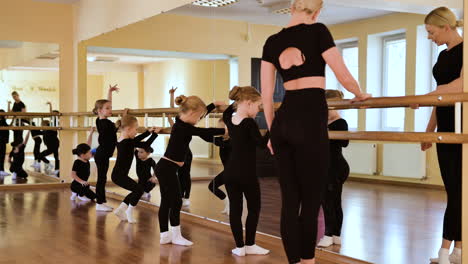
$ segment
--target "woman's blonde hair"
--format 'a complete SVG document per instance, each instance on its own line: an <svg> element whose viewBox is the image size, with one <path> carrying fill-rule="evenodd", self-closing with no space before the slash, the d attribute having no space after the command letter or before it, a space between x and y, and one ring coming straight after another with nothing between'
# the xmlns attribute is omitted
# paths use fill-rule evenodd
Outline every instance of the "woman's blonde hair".
<svg viewBox="0 0 468 264"><path fill-rule="evenodd" d="M183 95L181 95L175 98L175 104L179 106L179 109L181 113L186 113L189 111L196 111L205 110L206 108L206 104L197 96L189 96L187 97Z"/></svg>
<svg viewBox="0 0 468 264"><path fill-rule="evenodd" d="M250 86L246 86L240 87L241 86L236 86L230 91L229 95L229 99L233 100L237 102L241 102L246 100L250 101L255 102L261 99L261 95L260 94L254 87Z"/></svg>
<svg viewBox="0 0 468 264"><path fill-rule="evenodd" d="M295 9L296 11L301 12L305 12L308 14L312 14L315 12L320 10L323 6L323 0L293 0L293 4L292 5Z"/></svg>
<svg viewBox="0 0 468 264"><path fill-rule="evenodd" d="M451 29L455 29L458 27L462 27L463 25L463 21L461 20L457 20L456 16L449 8L445 7L440 7L431 11L425 18L424 23L428 25L431 25L440 27L444 27L445 25L449 25Z"/></svg>
<svg viewBox="0 0 468 264"><path fill-rule="evenodd" d="M115 123L117 128L123 128L133 126L136 124L137 124L138 121L136 117L129 115L125 115L119 120Z"/></svg>
<svg viewBox="0 0 468 264"><path fill-rule="evenodd" d="M326 92L325 93L326 99L342 100L344 97L344 93L338 90L328 89L324 91Z"/></svg>
<svg viewBox="0 0 468 264"><path fill-rule="evenodd" d="M92 109L93 114L98 115L98 110L102 109L106 103L109 103L110 101L106 99L100 99L95 102L95 106L93 110Z"/></svg>

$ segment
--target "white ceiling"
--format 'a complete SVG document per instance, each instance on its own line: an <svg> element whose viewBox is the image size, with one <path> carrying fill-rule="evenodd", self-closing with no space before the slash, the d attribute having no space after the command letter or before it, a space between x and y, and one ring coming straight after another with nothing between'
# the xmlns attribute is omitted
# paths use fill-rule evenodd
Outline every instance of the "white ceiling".
<svg viewBox="0 0 468 264"><path fill-rule="evenodd" d="M240 0L239 2L226 7L221 7L217 8L196 6L190 4L173 10L168 13L220 19L246 21L251 23L283 26L288 23L289 15L283 15L272 13L272 9L275 9L275 6L290 6L290 0L263 0L263 5L255 0ZM331 5L326 2L318 21L327 24L336 24L385 15L392 13L391 11L369 9Z"/></svg>

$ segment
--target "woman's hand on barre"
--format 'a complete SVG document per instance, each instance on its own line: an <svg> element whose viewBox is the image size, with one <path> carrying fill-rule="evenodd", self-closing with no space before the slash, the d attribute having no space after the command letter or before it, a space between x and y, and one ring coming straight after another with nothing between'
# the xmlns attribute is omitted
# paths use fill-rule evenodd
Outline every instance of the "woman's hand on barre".
<svg viewBox="0 0 468 264"><path fill-rule="evenodd" d="M155 127L155 126L150 128L147 130L151 133L155 132L153 133L158 133L163 129L160 127Z"/></svg>
<svg viewBox="0 0 468 264"><path fill-rule="evenodd" d="M421 150L424 151L425 151L431 148L432 147L432 143L428 142L422 142L421 145Z"/></svg>
<svg viewBox="0 0 468 264"><path fill-rule="evenodd" d="M372 95L367 93L361 93L354 96L356 97L350 100L351 103L364 101L367 100L372 97Z"/></svg>

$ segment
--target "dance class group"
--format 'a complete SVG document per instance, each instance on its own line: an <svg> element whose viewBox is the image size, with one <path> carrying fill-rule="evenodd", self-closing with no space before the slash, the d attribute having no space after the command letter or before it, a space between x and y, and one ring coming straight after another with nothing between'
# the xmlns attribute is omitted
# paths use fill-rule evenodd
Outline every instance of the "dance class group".
<svg viewBox="0 0 468 264"><path fill-rule="evenodd" d="M323 0L295 0L292 4L292 15L289 24L279 32L269 37L264 44L261 68L261 87L235 86L228 94L233 103L229 106L220 101L207 105L196 95L175 97L176 88L170 89L171 107L175 103L179 108L179 114L173 119L169 117L172 129L164 155L156 162L151 157L153 150L151 146L162 128L153 127L138 135L138 120L126 111L115 124L108 118L112 116L112 95L120 89L116 86L109 87L107 99L97 100L93 111L97 116L95 124L99 145L96 150L91 149L90 142L79 144L72 152L77 157L72 168L71 199L95 200L97 211L113 212L120 220L135 223L134 209L142 197L147 197L158 182L161 198L159 213L160 243L190 246L194 244L181 235L180 211L183 206L189 206L192 154L189 145L194 135L219 147L224 170L209 183L208 189L226 205L223 213L228 214L235 245L232 254L237 256L269 254L269 250L256 245L255 239L261 208L260 184L256 174L256 147L267 147L275 159L275 166L281 189L281 238L289 263L315 263L315 248L341 244L341 230L343 219L341 200L343 185L351 170L341 151L348 145L348 140L328 140L328 130L348 131L347 123L336 110L328 110L327 100L342 100L342 91L325 89L325 65L329 65L344 88L356 97L351 102L366 101L372 95L362 92L358 83L347 68L328 28L317 21L323 4ZM448 198L444 220L442 245L437 258L432 261L444 264L461 262L461 145L436 144L440 167ZM427 14L425 21L428 38L438 45L447 45L447 49L441 52L432 72L438 84L437 92L450 92L461 84L462 56L462 38L456 30L462 24L448 8L440 7ZM18 177L27 177L23 167L25 145L31 136L34 140L34 168L40 169L40 161L44 162L48 172L53 168L46 156L53 153L55 157L55 174L59 171L58 150L59 142L56 131L30 131L23 140L22 131L14 131L13 149L10 154L11 172ZM427 131L454 132L454 107L436 107L427 127ZM107 203L105 190L110 160L116 150L118 155L110 175L114 183L130 192L115 210ZM217 128L202 128L195 125L216 108L225 109ZM284 82L285 95L280 108L275 111L273 101L276 73L280 74ZM88 182L91 158L94 158L97 169L97 182L95 192L91 190ZM317 242L318 214L322 206L325 218L325 236ZM255 119L261 108L264 112L268 128L265 135L261 134ZM15 92L12 112L24 112L26 107ZM1 154L5 157L5 146L8 142L8 131L1 131ZM128 176L135 156L138 182ZM244 197L247 205L247 217L245 223L245 238L242 218ZM42 136L47 150L39 152ZM422 150L430 149L431 143L421 143ZM8 125L3 117L0 122L3 127ZM449 249L454 241L455 246L451 255ZM1 166L1 175L8 175ZM224 184L227 195L220 188Z"/></svg>

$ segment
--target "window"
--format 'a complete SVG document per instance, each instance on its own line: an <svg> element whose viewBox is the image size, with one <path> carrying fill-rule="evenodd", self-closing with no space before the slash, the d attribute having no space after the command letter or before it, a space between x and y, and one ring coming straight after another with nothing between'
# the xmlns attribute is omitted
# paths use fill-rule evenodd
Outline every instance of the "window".
<svg viewBox="0 0 468 264"><path fill-rule="evenodd" d="M359 53L358 42L349 42L347 43L339 44L338 47L342 55L346 65L349 70L355 79L358 80L359 76ZM326 69L326 89L337 89L343 92L345 99L350 99L354 98L354 95L346 90L338 81L331 68L327 64ZM358 109L341 110L340 113L347 122L350 130L357 130L358 126Z"/></svg>
<svg viewBox="0 0 468 264"><path fill-rule="evenodd" d="M406 40L404 34L399 34L397 35L389 36L383 38L383 60L382 83L382 96L404 96L406 92ZM403 108L391 108L389 109L382 109L381 125L381 129L387 131L404 131L405 109Z"/></svg>

